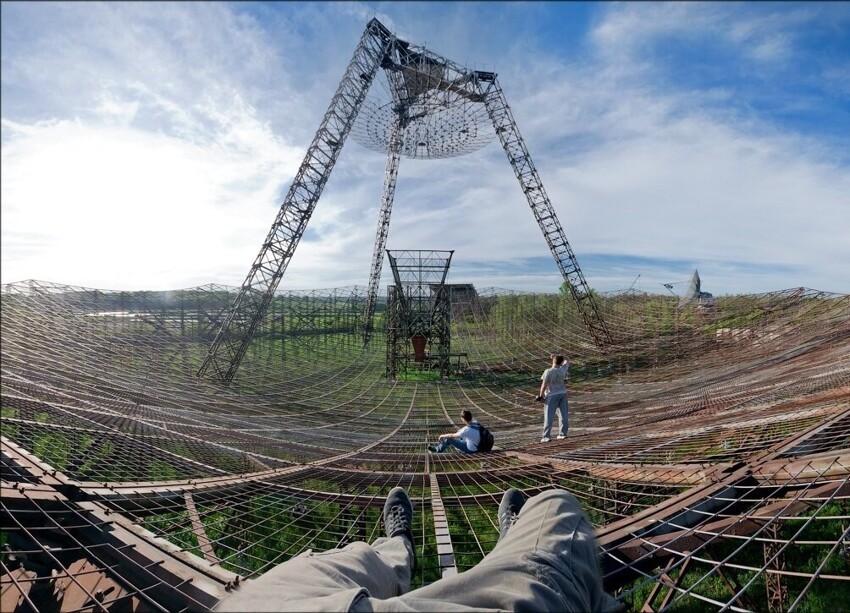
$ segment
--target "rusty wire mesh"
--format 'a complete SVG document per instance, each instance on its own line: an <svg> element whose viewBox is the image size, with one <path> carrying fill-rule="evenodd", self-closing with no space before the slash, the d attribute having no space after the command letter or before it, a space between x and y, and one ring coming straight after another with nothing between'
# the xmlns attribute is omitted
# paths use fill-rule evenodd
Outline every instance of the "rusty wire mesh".
<svg viewBox="0 0 850 613"><path fill-rule="evenodd" d="M497 506L504 490L515 486L530 494L559 486L577 495L597 529L606 587L631 610L834 610L850 600L850 297L799 289L758 295L719 297L713 309L679 308L676 298L631 292L599 297L615 346L597 350L570 301L561 296L465 288L452 296L452 351L462 358L448 379L413 369L394 382L384 378L386 351L378 335L364 349L358 325L365 292L358 287L278 294L231 387L226 388L195 377L217 323L238 288L207 286L172 292L112 292L33 281L2 286L2 610L200 610L213 607L233 586L309 548L321 550L381 535L381 505L392 486L406 486L416 508L417 586L432 582L448 569L467 570L493 548L498 537ZM540 444L541 409L533 400L550 352L558 350L571 357L570 428L568 439ZM425 444L456 428L465 407L497 434L494 453L427 455ZM447 521L449 543L434 527Z"/></svg>

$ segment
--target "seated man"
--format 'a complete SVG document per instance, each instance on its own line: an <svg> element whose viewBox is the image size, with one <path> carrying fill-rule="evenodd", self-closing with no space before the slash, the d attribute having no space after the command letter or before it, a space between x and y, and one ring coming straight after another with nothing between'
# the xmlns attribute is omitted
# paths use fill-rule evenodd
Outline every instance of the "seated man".
<svg viewBox="0 0 850 613"><path fill-rule="evenodd" d="M404 490L398 486L389 493L384 508L385 535L370 545L358 541L342 549L319 553L306 552L278 566L257 579L244 582L237 591L220 602L217 611L471 611L491 610L514 611L622 611L619 604L603 591L597 559L597 547L592 527L575 497L564 490L548 490L525 501L523 494L514 488L504 493L499 509L499 538L495 548L472 569L445 577L411 592L407 592L415 565L415 551L411 527L413 514L412 504Z"/></svg>
<svg viewBox="0 0 850 613"><path fill-rule="evenodd" d="M461 417L465 424L461 429L454 433L439 435L437 444L428 444L428 452L437 453L443 452L449 446L453 447L465 453L474 453L478 451L478 446L480 442L480 428L477 420L474 420L471 411L467 410L462 410Z"/></svg>

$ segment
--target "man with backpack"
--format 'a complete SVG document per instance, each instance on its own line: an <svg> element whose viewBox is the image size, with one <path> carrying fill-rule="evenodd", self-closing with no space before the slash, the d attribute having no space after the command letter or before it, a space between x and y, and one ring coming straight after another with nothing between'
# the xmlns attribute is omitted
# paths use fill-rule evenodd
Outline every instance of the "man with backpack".
<svg viewBox="0 0 850 613"><path fill-rule="evenodd" d="M450 446L455 448L464 453L474 453L482 451L491 451L493 444L493 435L473 417L471 411L466 409L461 412L461 417L465 424L461 429L454 433L441 434L438 438L438 444L428 444L428 451L432 453L440 453Z"/></svg>

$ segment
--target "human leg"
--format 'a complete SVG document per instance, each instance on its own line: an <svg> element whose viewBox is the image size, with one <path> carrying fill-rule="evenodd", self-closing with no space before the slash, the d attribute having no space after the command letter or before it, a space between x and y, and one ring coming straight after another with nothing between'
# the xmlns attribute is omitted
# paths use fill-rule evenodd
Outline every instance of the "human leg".
<svg viewBox="0 0 850 613"><path fill-rule="evenodd" d="M557 405L557 409L559 421L559 431L558 438L566 438L568 431L568 419L569 415L568 406L568 396L565 392Z"/></svg>
<svg viewBox="0 0 850 613"><path fill-rule="evenodd" d="M593 529L575 497L563 490L549 490L526 501L517 519L493 550L475 567L465 572L445 578L396 598L382 601L371 600L375 611L456 610L486 609L548 611L607 611L616 608L616 602L603 592L597 558L597 549Z"/></svg>
<svg viewBox="0 0 850 613"><path fill-rule="evenodd" d="M464 453L471 453L462 439L454 438L446 438L441 441L436 447L434 451L438 453L442 452L449 447L453 447L459 450Z"/></svg>
<svg viewBox="0 0 850 613"><path fill-rule="evenodd" d="M551 438L551 432L554 418L559 399L560 394L548 394L545 400L544 407L544 424L542 436L543 442Z"/></svg>
<svg viewBox="0 0 850 613"><path fill-rule="evenodd" d="M403 488L394 488L388 496L384 509L384 521L387 537L377 539L372 545L357 541L344 548L318 553L308 551L274 568L257 579L244 582L238 590L219 604L216 611L302 611L355 610L368 598L392 598L408 591L415 560L411 527L412 506Z"/></svg>

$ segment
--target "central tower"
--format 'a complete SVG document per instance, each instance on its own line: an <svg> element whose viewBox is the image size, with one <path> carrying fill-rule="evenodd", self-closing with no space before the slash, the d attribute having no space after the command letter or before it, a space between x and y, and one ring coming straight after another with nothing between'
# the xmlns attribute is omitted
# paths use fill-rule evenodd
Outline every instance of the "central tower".
<svg viewBox="0 0 850 613"><path fill-rule="evenodd" d="M451 307L449 294L445 283L453 251L388 251L387 252L395 284L388 286L387 314L387 377L394 380L401 371L406 371L412 354L414 363L424 367L435 366L441 377L448 375L449 370Z"/></svg>

